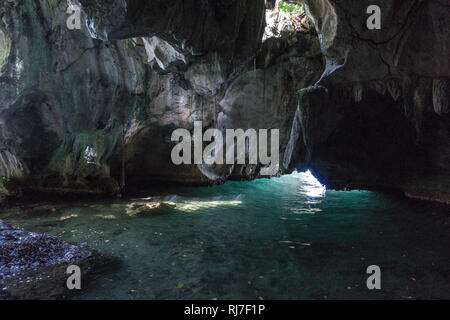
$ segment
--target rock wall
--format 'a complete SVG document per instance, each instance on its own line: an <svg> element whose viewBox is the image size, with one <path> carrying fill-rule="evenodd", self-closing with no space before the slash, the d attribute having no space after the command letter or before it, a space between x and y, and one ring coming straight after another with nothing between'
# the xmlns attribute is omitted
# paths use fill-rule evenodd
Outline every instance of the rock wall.
<svg viewBox="0 0 450 320"><path fill-rule="evenodd" d="M150 1L122 0L111 3L105 0L31 1L10 1L0 3L0 176L8 177L10 190L21 192L38 190L64 193L115 194L125 187L139 187L159 181L195 184L218 183L230 179L251 179L258 176L259 168L252 166L173 166L170 159L171 133L176 128L192 129L194 120L202 120L205 128L280 128L281 172L309 168L327 187L339 189L382 189L399 190L413 197L449 202L449 143L449 7L441 1L423 0L379 0L369 1L303 0L306 12L315 30L295 32L284 38L271 38L263 41L265 4L263 0L220 0L212 1L178 0ZM68 4L82 6L82 30L69 30L66 26ZM367 7L373 4L380 6L382 13L382 30L366 29Z"/></svg>
<svg viewBox="0 0 450 320"><path fill-rule="evenodd" d="M149 121L160 125L151 127L152 144L163 144L165 137L157 133L168 129L165 125L180 125L188 122L200 114L206 101L200 98L193 104L182 103L195 96L195 92L183 89L174 75L159 75L147 62L147 56L143 43L132 39L121 41L105 41L93 39L84 24L82 30L69 30L66 26L66 3L57 1L2 2L3 32L11 42L11 50L7 63L2 70L0 100L0 175L11 178L11 188L74 193L118 193L121 181L121 170L114 171L115 158L133 157L124 153L124 146L140 136ZM167 101L151 112L164 114L165 119L148 119L147 110L151 101L163 96ZM173 112L162 111L168 104L173 108ZM165 171L174 170L166 166Z"/></svg>
<svg viewBox="0 0 450 320"><path fill-rule="evenodd" d="M45 192L56 194L116 194L124 187L136 188L158 181L195 184L218 183L232 177L233 168L208 174L208 169L196 165L176 167L171 162L171 133L176 128L192 129L194 121L202 121L205 128L218 126L218 119L222 119L223 128L240 126L243 120L229 115L244 106L245 117L252 115L264 103L267 110L274 108L266 122L264 115L248 125L284 127L283 138L287 143L290 127L297 105L295 93L300 88L314 83L322 72L322 58L317 38L305 33L294 38L261 43L264 27L264 1L245 0L204 2L192 1L163 1L157 2L117 1L112 4L101 1L41 1L8 1L0 4L1 38L5 63L1 71L0 112L0 175L9 178L8 188L15 194ZM82 30L69 30L66 25L68 5L82 5ZM234 174L237 179L254 177L254 172L247 175ZM266 98L258 91L264 87L268 90ZM239 95L245 97L245 105L236 99Z"/></svg>
<svg viewBox="0 0 450 320"><path fill-rule="evenodd" d="M284 159L285 166L292 168L310 168L318 178L330 188L345 189L383 189L400 190L412 197L446 202L450 201L450 168L449 164L450 148L449 81L449 5L441 1L390 0L358 1L304 0L304 5L319 35L322 51L326 59L326 69L319 82L313 86L302 90L299 95L299 103L287 152ZM366 27L367 7L374 4L381 8L382 22L381 30L370 30Z"/></svg>

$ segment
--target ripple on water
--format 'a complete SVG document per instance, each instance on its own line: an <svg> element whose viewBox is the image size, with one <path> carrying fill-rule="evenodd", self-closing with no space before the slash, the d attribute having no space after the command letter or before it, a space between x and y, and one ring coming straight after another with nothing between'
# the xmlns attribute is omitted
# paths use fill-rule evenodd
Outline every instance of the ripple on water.
<svg viewBox="0 0 450 320"><path fill-rule="evenodd" d="M77 298L86 299L259 299L338 298L450 298L450 241L448 208L366 191L342 192L327 190L308 173L295 173L281 178L259 180L251 182L229 182L222 186L198 188L182 188L125 200L72 203L36 215L0 213L0 219L31 231L47 233L74 243L85 243L104 254L119 258L123 261L121 269L96 281L88 292ZM365 286L366 277L365 270L371 264L379 264L383 273L383 290L379 292L368 291Z"/></svg>

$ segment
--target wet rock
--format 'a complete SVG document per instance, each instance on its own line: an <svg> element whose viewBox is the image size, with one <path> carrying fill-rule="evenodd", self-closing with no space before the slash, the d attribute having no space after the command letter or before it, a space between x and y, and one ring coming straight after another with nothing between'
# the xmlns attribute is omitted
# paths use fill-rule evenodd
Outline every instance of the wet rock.
<svg viewBox="0 0 450 320"><path fill-rule="evenodd" d="M146 203L133 203L127 206L126 213L128 216L145 215L154 216L156 215L167 214L177 206L173 203L159 202L148 202Z"/></svg>
<svg viewBox="0 0 450 320"><path fill-rule="evenodd" d="M82 289L87 289L91 281L107 270L106 266L111 266L113 261L106 258L84 245L69 244L51 236L29 232L9 226L0 220L0 296L13 299L57 299L67 297L77 293L67 289L66 283L68 276L66 272L68 265L77 265L81 268Z"/></svg>

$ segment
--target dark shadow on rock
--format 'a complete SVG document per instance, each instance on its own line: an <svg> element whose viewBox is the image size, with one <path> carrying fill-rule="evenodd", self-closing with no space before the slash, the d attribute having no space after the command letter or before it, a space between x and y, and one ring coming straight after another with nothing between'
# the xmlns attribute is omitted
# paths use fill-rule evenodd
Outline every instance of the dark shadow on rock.
<svg viewBox="0 0 450 320"><path fill-rule="evenodd" d="M52 236L34 233L12 227L0 221L0 295L6 299L34 300L39 299L65 299L89 290L94 280L102 275L113 272L119 267L120 263L117 259L105 257L83 244L79 245L64 242ZM66 283L69 276L66 271L70 265L79 266L81 271L82 290L68 290Z"/></svg>

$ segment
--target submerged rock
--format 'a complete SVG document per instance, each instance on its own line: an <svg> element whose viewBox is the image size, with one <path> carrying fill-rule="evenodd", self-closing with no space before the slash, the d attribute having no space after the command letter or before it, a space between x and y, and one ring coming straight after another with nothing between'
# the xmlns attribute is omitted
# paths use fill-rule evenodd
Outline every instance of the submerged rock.
<svg viewBox="0 0 450 320"><path fill-rule="evenodd" d="M67 297L77 293L68 289L66 283L68 276L65 272L70 265L78 265L81 271L82 290L88 287L89 282L106 270L106 266L111 267L112 260L105 258L85 245L77 245L64 242L54 237L35 233L12 227L0 220L0 295L7 299L57 299Z"/></svg>
<svg viewBox="0 0 450 320"><path fill-rule="evenodd" d="M151 216L156 215L167 214L176 207L176 203L162 202L149 202L147 203L132 203L127 206L126 213L128 216L147 215L147 214Z"/></svg>

